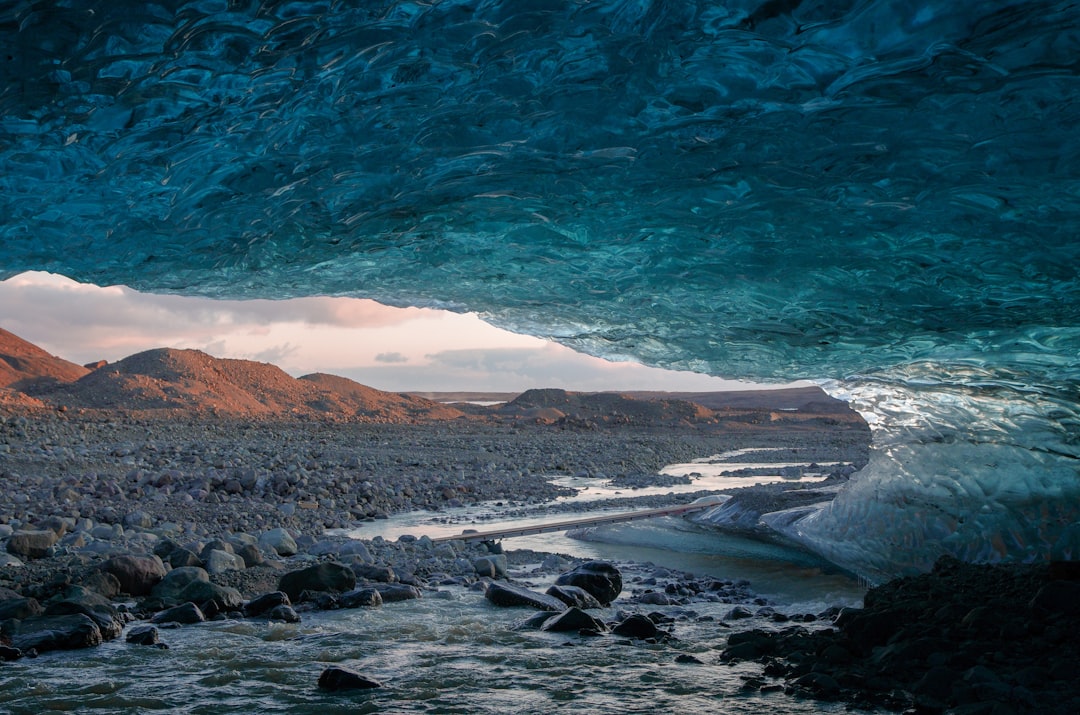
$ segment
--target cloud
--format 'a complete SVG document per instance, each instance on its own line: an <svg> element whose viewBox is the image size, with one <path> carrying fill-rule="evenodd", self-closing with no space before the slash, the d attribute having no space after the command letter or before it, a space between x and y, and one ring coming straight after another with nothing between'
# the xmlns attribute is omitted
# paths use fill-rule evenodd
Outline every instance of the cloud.
<svg viewBox="0 0 1080 715"><path fill-rule="evenodd" d="M383 363L405 363L409 361L408 357L399 352L386 352L377 354L374 358L376 362Z"/></svg>

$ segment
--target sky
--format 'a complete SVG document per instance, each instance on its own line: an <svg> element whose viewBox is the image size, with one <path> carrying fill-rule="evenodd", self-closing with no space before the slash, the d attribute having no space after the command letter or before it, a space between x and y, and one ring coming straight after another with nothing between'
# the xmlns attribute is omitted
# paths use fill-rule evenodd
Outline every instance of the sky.
<svg viewBox="0 0 1080 715"><path fill-rule="evenodd" d="M273 363L295 377L319 371L342 376L382 390L512 392L543 386L582 391L618 390L706 391L710 390L755 389L763 386L691 373L662 370L628 362L617 363L583 355L555 343L498 329L482 321L477 315L418 308L397 308L362 299L319 297L275 301L263 300L239 301L141 293L123 286L97 287L48 273L28 272L0 282L0 326L52 354L82 365L103 359L112 362L147 349L163 347L199 349L216 357L247 359Z"/></svg>

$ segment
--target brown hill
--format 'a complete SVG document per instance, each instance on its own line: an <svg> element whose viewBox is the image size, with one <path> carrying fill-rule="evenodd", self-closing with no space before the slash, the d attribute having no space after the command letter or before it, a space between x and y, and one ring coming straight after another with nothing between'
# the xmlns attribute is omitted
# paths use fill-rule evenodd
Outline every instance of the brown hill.
<svg viewBox="0 0 1080 715"><path fill-rule="evenodd" d="M403 422L451 418L452 408L418 398L405 397L368 388L344 378L310 376L306 379L296 379L271 364L245 360L216 358L200 351L162 348L136 354L90 373L73 383L54 386L41 396L49 401L71 407L139 412L163 410L197 414L210 413L223 416L280 418L284 417L327 416L375 422Z"/></svg>
<svg viewBox="0 0 1080 715"><path fill-rule="evenodd" d="M90 372L86 368L54 356L37 346L3 329L0 329L0 387L8 387L21 391L31 390L36 386L58 382L62 383L75 381Z"/></svg>

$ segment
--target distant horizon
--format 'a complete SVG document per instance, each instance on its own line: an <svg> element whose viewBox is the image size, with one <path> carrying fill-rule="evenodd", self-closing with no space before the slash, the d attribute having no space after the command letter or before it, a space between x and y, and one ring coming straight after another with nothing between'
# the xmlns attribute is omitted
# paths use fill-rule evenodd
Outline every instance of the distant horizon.
<svg viewBox="0 0 1080 715"><path fill-rule="evenodd" d="M498 329L477 316L424 308L393 308L367 299L320 297L276 301L262 300L236 301L141 293L123 286L100 287L76 282L54 274L27 272L0 282L0 326L60 358L85 366L103 359L111 363L154 348L196 349L218 358L251 360L275 365L293 377L315 373L337 375L386 392L436 392L511 393L547 388L581 392L630 391L698 392L778 389L812 384L807 382L763 384L644 366L633 362L615 362L578 353L557 343Z"/></svg>

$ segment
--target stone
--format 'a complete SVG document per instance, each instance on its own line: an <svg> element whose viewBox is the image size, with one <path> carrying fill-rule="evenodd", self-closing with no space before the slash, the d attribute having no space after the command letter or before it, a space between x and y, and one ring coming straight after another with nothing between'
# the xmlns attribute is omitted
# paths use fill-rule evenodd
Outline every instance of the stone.
<svg viewBox="0 0 1080 715"><path fill-rule="evenodd" d="M121 584L115 575L99 570L95 570L89 574L82 580L81 585L98 593L104 597L110 599L118 597L122 591Z"/></svg>
<svg viewBox="0 0 1080 715"><path fill-rule="evenodd" d="M589 561L569 571L559 575L555 582L556 585L568 585L580 587L591 594L602 605L607 606L618 597L622 590L622 579L621 572L611 562L601 561Z"/></svg>
<svg viewBox="0 0 1080 715"><path fill-rule="evenodd" d="M154 521L151 515L141 510L136 510L126 514L122 520L122 525L129 528L148 529L153 527Z"/></svg>
<svg viewBox="0 0 1080 715"><path fill-rule="evenodd" d="M202 567L203 563L197 554L190 550L185 548L177 548L168 555L168 562L172 568L195 567Z"/></svg>
<svg viewBox="0 0 1080 715"><path fill-rule="evenodd" d="M99 628L103 640L110 640L119 636L123 629L124 623L123 617L113 604L100 594L80 586L69 586L55 599L46 603L43 616L55 616L81 614L91 618Z"/></svg>
<svg viewBox="0 0 1080 715"><path fill-rule="evenodd" d="M481 557L474 560L473 565L476 574L481 577L496 578L505 578L507 570L507 558L505 554L493 554L487 556Z"/></svg>
<svg viewBox="0 0 1080 715"><path fill-rule="evenodd" d="M204 567L208 573L214 575L223 573L227 571L241 571L246 568L246 564L243 558L233 553L217 549L213 549L208 552L204 558Z"/></svg>
<svg viewBox="0 0 1080 715"><path fill-rule="evenodd" d="M262 552L257 544L244 544L236 549L236 556L242 559L246 568L251 568L265 563L265 559Z"/></svg>
<svg viewBox="0 0 1080 715"><path fill-rule="evenodd" d="M612 633L616 635L642 640L650 638L655 638L665 633L657 628L656 624L646 616L639 614L634 614L627 617L617 624L612 629Z"/></svg>
<svg viewBox="0 0 1080 715"><path fill-rule="evenodd" d="M194 603L189 601L162 611L154 615L149 621L154 624L171 623L190 624L203 622L207 619L201 609Z"/></svg>
<svg viewBox="0 0 1080 715"><path fill-rule="evenodd" d="M579 608L571 607L566 610L551 617L543 623L540 630L553 632L580 631L584 630L599 633L605 632L607 628L603 622Z"/></svg>
<svg viewBox="0 0 1080 715"><path fill-rule="evenodd" d="M753 612L748 608L742 605L738 605L729 610L724 616L724 620L740 620L753 617Z"/></svg>
<svg viewBox="0 0 1080 715"><path fill-rule="evenodd" d="M43 529L41 530L23 530L15 531L8 539L6 549L10 554L31 559L43 558L49 555L53 546L59 541L59 535L51 529Z"/></svg>
<svg viewBox="0 0 1080 715"><path fill-rule="evenodd" d="M245 616L250 617L255 617L263 614L281 605L286 605L291 606L291 602L287 594L282 591L274 591L259 596L244 604L242 609Z"/></svg>
<svg viewBox="0 0 1080 715"><path fill-rule="evenodd" d="M8 662L16 660L24 656L20 649L4 645L0 645L0 662Z"/></svg>
<svg viewBox="0 0 1080 715"><path fill-rule="evenodd" d="M485 598L493 604L502 607L529 607L539 610L560 612L566 609L566 604L553 596L536 592L517 585L501 582L491 582L485 592Z"/></svg>
<svg viewBox="0 0 1080 715"><path fill-rule="evenodd" d="M335 562L327 561L302 569L291 571L283 574L279 581L278 590L284 591L293 602L297 601L303 591L317 591L346 592L355 587L356 577L354 573L348 566Z"/></svg>
<svg viewBox="0 0 1080 715"><path fill-rule="evenodd" d="M155 556L141 556L124 555L109 558L100 567L102 571L113 574L118 580L122 591L132 596L142 596L149 595L154 585L163 579L166 573L164 566L159 557Z"/></svg>
<svg viewBox="0 0 1080 715"><path fill-rule="evenodd" d="M318 680L318 685L320 689L332 691L362 689L370 689L383 687L383 684L379 681L364 675L352 669L341 666L330 666L323 670Z"/></svg>
<svg viewBox="0 0 1080 715"><path fill-rule="evenodd" d="M181 602L190 601L198 605L203 612L211 611L215 613L241 610L243 606L243 599L237 589L206 581L195 580L188 583L177 596L176 600Z"/></svg>
<svg viewBox="0 0 1080 715"><path fill-rule="evenodd" d="M418 599L422 597L422 593L419 588L408 584L399 583L391 584L377 584L372 585L379 593L384 603Z"/></svg>
<svg viewBox="0 0 1080 715"><path fill-rule="evenodd" d="M650 591L641 595L638 600L639 603L649 605L672 605L674 600L664 592Z"/></svg>
<svg viewBox="0 0 1080 715"><path fill-rule="evenodd" d="M568 606L584 609L600 608L601 605L594 596L580 587L565 585L552 585L546 590L546 594L557 598Z"/></svg>
<svg viewBox="0 0 1080 715"><path fill-rule="evenodd" d="M259 544L271 549L280 556L294 556L298 551L298 546L290 533L285 528L275 528L261 534L259 538Z"/></svg>
<svg viewBox="0 0 1080 715"><path fill-rule="evenodd" d="M298 623L302 620L291 605L281 604L272 608L267 614L267 620L288 623Z"/></svg>
<svg viewBox="0 0 1080 715"><path fill-rule="evenodd" d="M160 644L159 631L155 625L143 624L134 627L129 630L125 638L126 642L138 645L144 645L151 646Z"/></svg>
<svg viewBox="0 0 1080 715"><path fill-rule="evenodd" d="M392 567L384 565L380 566L370 565L362 563L355 563L351 567L358 580L373 582L390 583L398 581L398 577Z"/></svg>
<svg viewBox="0 0 1080 715"><path fill-rule="evenodd" d="M340 597L339 602L342 608L375 607L381 606L384 602L380 591L376 588L362 588L360 589L355 589L344 594Z"/></svg>
<svg viewBox="0 0 1080 715"><path fill-rule="evenodd" d="M31 649L41 652L55 650L78 649L100 645L104 640L100 629L93 619L82 613L77 614L33 616L15 623L13 632L9 634L11 646L25 652Z"/></svg>
<svg viewBox="0 0 1080 715"><path fill-rule="evenodd" d="M181 567L170 570L151 590L151 595L167 601L178 602L182 591L193 581L209 582L209 573L201 567Z"/></svg>
<svg viewBox="0 0 1080 715"><path fill-rule="evenodd" d="M43 614L44 609L37 600L31 597L18 597L14 598L10 598L0 601L0 622L10 619L16 619L21 620L31 616Z"/></svg>

